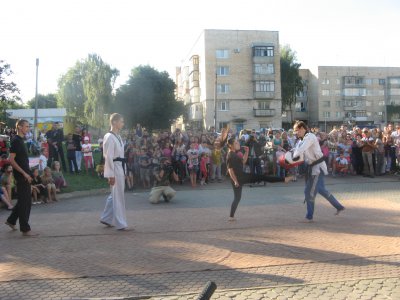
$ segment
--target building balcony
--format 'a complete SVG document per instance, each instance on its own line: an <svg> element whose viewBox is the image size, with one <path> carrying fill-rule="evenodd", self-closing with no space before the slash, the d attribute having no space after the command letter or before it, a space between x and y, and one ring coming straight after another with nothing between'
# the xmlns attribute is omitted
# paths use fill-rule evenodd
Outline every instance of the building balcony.
<svg viewBox="0 0 400 300"><path fill-rule="evenodd" d="M275 79L275 74L254 74L253 72L253 81L274 81Z"/></svg>
<svg viewBox="0 0 400 300"><path fill-rule="evenodd" d="M276 113L275 110L276 109L253 109L254 115L256 117L274 117Z"/></svg>
<svg viewBox="0 0 400 300"><path fill-rule="evenodd" d="M273 56L254 56L252 57L253 63L274 63L275 57Z"/></svg>
<svg viewBox="0 0 400 300"><path fill-rule="evenodd" d="M363 110L368 110L366 105L356 105L354 106L343 106L344 111L350 111L361 110L365 111Z"/></svg>
<svg viewBox="0 0 400 300"><path fill-rule="evenodd" d="M275 97L275 92L254 92L254 98L257 99L274 99Z"/></svg>

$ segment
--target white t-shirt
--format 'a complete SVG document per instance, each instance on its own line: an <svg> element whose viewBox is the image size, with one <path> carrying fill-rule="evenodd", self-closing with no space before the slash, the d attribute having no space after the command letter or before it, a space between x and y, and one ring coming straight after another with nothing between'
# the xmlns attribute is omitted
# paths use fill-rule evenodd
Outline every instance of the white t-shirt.
<svg viewBox="0 0 400 300"><path fill-rule="evenodd" d="M90 142L89 144L83 144L82 147L83 156L86 157L90 157L92 156L92 152L91 152L92 150Z"/></svg>
<svg viewBox="0 0 400 300"><path fill-rule="evenodd" d="M42 171L43 171L46 166L47 168L47 162L48 160L46 156L42 154L41 154L39 158L39 170Z"/></svg>

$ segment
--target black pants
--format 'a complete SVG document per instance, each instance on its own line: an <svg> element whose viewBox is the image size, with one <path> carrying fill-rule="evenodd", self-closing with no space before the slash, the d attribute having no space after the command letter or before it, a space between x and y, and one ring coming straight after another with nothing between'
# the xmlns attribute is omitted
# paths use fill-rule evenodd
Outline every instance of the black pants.
<svg viewBox="0 0 400 300"><path fill-rule="evenodd" d="M12 211L10 216L8 217L7 222L15 226L17 221L19 218L20 230L22 232L27 232L31 230L29 223L29 220L31 208L31 186L24 178L18 179L20 178L16 179L17 195L17 203L14 207Z"/></svg>
<svg viewBox="0 0 400 300"><path fill-rule="evenodd" d="M260 175L244 174L238 178L239 183L239 187L236 187L233 181L231 179L231 183L233 188L234 195L234 199L231 206L230 217L234 217L236 210L241 199L242 192L242 188L243 184L249 183L264 182L282 182L286 179L279 177L274 176Z"/></svg>
<svg viewBox="0 0 400 300"><path fill-rule="evenodd" d="M58 147L58 155L61 162L62 168L65 173L67 171L66 166L66 164L64 154L63 147L64 146L60 145Z"/></svg>
<svg viewBox="0 0 400 300"><path fill-rule="evenodd" d="M78 173L78 168L76 160L76 157L74 156L68 156L67 159L68 159L69 169L70 173L74 173L72 172Z"/></svg>

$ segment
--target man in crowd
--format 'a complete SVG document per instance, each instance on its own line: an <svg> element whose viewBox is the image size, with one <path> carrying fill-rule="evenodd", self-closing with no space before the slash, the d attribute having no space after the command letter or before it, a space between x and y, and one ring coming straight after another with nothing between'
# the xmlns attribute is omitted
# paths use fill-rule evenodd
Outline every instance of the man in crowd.
<svg viewBox="0 0 400 300"><path fill-rule="evenodd" d="M163 157L160 161L160 170L154 174L156 179L155 186L151 190L149 199L150 203L155 204L159 202L161 195L165 202L169 202L176 194L176 191L170 187L170 178L172 177L177 182L179 181L179 177L175 172L170 162L167 158Z"/></svg>

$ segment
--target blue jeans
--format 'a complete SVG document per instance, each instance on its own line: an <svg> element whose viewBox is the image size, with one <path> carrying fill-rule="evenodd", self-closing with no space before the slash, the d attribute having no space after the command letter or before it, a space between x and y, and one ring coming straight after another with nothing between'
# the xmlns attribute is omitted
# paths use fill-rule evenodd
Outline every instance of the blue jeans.
<svg viewBox="0 0 400 300"><path fill-rule="evenodd" d="M313 219L315 200L317 193L318 193L328 200L332 206L339 210L345 209L338 201L330 192L326 190L324 183L324 175L321 169L319 175L314 175L310 176L306 182L305 191L304 190L306 204L307 206L307 211L306 218L310 220Z"/></svg>

